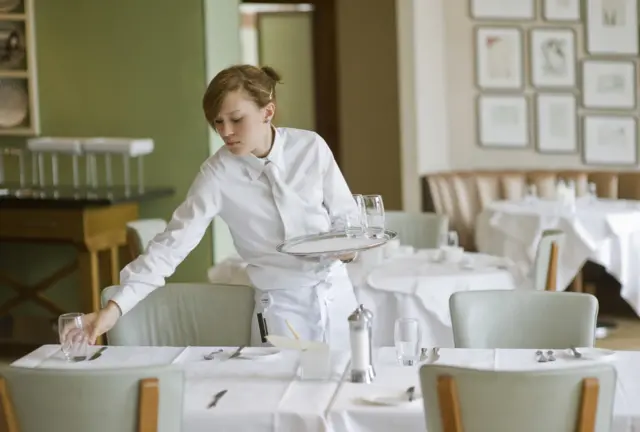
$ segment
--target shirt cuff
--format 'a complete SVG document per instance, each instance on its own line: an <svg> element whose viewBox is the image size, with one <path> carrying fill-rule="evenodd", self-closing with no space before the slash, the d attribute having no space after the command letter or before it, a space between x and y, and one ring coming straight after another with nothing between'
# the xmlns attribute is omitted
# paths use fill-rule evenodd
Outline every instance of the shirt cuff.
<svg viewBox="0 0 640 432"><path fill-rule="evenodd" d="M117 304L120 309L123 316L135 306L138 302L144 298L144 296L140 296L131 286L123 286L110 300Z"/></svg>

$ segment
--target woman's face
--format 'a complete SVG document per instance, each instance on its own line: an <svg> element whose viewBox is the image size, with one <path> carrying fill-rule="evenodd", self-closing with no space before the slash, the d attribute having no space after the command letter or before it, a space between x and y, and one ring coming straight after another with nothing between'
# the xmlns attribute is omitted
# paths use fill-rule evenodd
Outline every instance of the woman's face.
<svg viewBox="0 0 640 432"><path fill-rule="evenodd" d="M270 122L275 110L273 102L261 109L243 90L228 93L222 103L219 115L214 120L214 127L224 141L226 146L233 154L241 156L253 153L258 155L268 150L270 143Z"/></svg>

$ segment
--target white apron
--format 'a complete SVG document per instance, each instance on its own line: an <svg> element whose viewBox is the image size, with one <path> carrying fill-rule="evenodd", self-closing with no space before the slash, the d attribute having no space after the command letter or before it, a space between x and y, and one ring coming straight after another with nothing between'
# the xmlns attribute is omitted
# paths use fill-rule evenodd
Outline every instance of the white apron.
<svg viewBox="0 0 640 432"><path fill-rule="evenodd" d="M349 350L349 327L347 319L357 306L354 290L345 267L341 266L334 269L327 280L312 287L283 289L264 291L256 289L255 297L256 303L252 323L251 346L268 346L269 342L263 343L258 322L259 313L266 322L266 328L269 334L294 338L286 323L286 319L303 340L322 341L328 343L332 349Z"/></svg>

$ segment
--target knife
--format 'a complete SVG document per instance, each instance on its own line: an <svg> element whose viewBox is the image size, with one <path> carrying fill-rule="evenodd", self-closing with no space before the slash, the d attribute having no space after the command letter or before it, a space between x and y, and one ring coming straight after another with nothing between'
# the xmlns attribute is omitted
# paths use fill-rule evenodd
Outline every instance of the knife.
<svg viewBox="0 0 640 432"><path fill-rule="evenodd" d="M107 346L103 346L89 358L89 361L94 360L100 357L104 351L108 348Z"/></svg>
<svg viewBox="0 0 640 432"><path fill-rule="evenodd" d="M240 356L241 352L245 347L246 346L241 346L228 358L231 359L235 358L239 356Z"/></svg>
<svg viewBox="0 0 640 432"><path fill-rule="evenodd" d="M207 407L209 409L216 406L219 401L227 392L227 390L226 389L219 392L214 395L213 399Z"/></svg>

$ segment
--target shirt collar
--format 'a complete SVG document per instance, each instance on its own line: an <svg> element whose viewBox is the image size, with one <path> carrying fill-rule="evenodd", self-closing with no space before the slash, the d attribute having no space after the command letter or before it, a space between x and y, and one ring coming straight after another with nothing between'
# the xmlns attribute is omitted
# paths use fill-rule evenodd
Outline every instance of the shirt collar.
<svg viewBox="0 0 640 432"><path fill-rule="evenodd" d="M280 171L284 171L285 168L284 163L283 150L284 138L278 130L272 125L274 133L274 141L269 153L265 158L259 158L251 154L243 157L247 164L249 174L252 180L258 179L264 170L266 163L273 163Z"/></svg>

